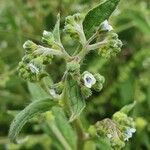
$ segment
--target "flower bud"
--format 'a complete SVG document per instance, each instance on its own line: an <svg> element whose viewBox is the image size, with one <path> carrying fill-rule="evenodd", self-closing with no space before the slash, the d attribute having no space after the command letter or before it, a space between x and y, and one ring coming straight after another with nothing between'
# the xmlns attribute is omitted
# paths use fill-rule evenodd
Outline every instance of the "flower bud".
<svg viewBox="0 0 150 150"><path fill-rule="evenodd" d="M80 64L79 63L75 61L70 61L72 62L67 63L67 70L72 73L77 72L80 70Z"/></svg>
<svg viewBox="0 0 150 150"><path fill-rule="evenodd" d="M94 90L98 92L100 92L103 88L103 84L97 82L93 87Z"/></svg>
<svg viewBox="0 0 150 150"><path fill-rule="evenodd" d="M98 73L94 75L95 78L97 82L104 84L105 80L104 76L103 76Z"/></svg>
<svg viewBox="0 0 150 150"><path fill-rule="evenodd" d="M32 60L28 63L25 61L21 61L19 64L18 68L19 76L26 80L33 82L39 81L44 77L48 74L46 74L44 73L42 67L43 69L41 60L38 56L38 58L36 58Z"/></svg>
<svg viewBox="0 0 150 150"><path fill-rule="evenodd" d="M93 85L93 89L98 92L100 92L101 91L103 87L103 83L105 82L105 78L101 75L98 73L94 75L95 79L96 79L96 83Z"/></svg>
<svg viewBox="0 0 150 150"><path fill-rule="evenodd" d="M81 92L83 96L85 99L89 98L92 94L92 93L91 89L85 86L82 86L81 88Z"/></svg>
<svg viewBox="0 0 150 150"><path fill-rule="evenodd" d="M78 22L82 22L83 18L83 16L79 13L77 13L73 15L75 21Z"/></svg>
<svg viewBox="0 0 150 150"><path fill-rule="evenodd" d="M33 42L29 40L28 40L23 44L23 48L29 52L29 51L33 51L37 49L38 46Z"/></svg>
<svg viewBox="0 0 150 150"><path fill-rule="evenodd" d="M38 74L39 72L39 68L32 63L29 63L28 65L32 73L34 73Z"/></svg>
<svg viewBox="0 0 150 150"><path fill-rule="evenodd" d="M54 44L54 37L52 32L49 32L45 30L43 32L42 42L51 46Z"/></svg>
<svg viewBox="0 0 150 150"><path fill-rule="evenodd" d="M56 94L60 95L62 93L64 86L62 82L61 82L54 84L50 86L51 91L53 94L54 96L54 90L55 92L55 96ZM53 90L52 91L52 89L53 89Z"/></svg>
<svg viewBox="0 0 150 150"><path fill-rule="evenodd" d="M83 34L82 19L82 18L81 14L77 13L77 14L72 15L74 16L70 16L66 17L65 25L64 30L66 33L71 34L69 35L75 38L80 39L81 34Z"/></svg>
<svg viewBox="0 0 150 150"><path fill-rule="evenodd" d="M28 63L35 57L31 54L26 54L22 59L23 62Z"/></svg>
<svg viewBox="0 0 150 150"><path fill-rule="evenodd" d="M122 44L121 40L117 39L108 39L108 43L102 46L99 50L99 55L100 53L103 57L108 58L115 56L117 55L115 54L118 54L121 50Z"/></svg>
<svg viewBox="0 0 150 150"><path fill-rule="evenodd" d="M44 65L49 64L52 62L53 56L51 55L42 55L40 56L43 61L43 63Z"/></svg>
<svg viewBox="0 0 150 150"><path fill-rule="evenodd" d="M65 24L69 24L72 25L76 22L75 21L73 16L67 16L65 20Z"/></svg>

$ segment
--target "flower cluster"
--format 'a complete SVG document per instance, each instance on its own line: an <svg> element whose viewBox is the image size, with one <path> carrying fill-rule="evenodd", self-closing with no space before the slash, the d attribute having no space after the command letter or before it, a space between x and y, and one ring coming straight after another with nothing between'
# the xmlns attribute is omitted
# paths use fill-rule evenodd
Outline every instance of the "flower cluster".
<svg viewBox="0 0 150 150"><path fill-rule="evenodd" d="M129 117L128 114L133 108L135 105L135 103L128 105L123 107L119 112L117 112L114 114L112 119L118 124L118 127L121 132L122 136L122 140L124 141L128 141L130 137L131 138L134 132L135 133L136 131L135 127L135 123L132 117Z"/></svg>
<svg viewBox="0 0 150 150"><path fill-rule="evenodd" d="M136 104L131 104L124 107L119 111L114 114L112 118L113 119L108 119L108 118L101 121L99 121L94 125L89 128L89 132L91 136L100 136L105 137L109 139L112 147L118 149L120 149L124 147L125 146L125 142L129 140L129 138L131 138L133 134L134 133L136 132L135 125L133 118L129 117L127 114L134 106Z"/></svg>
<svg viewBox="0 0 150 150"><path fill-rule="evenodd" d="M70 36L78 39L80 41L78 42L84 43L86 40L83 29L82 20L83 22L83 17L80 13L76 13L78 14L73 14L75 15L71 16L66 17L65 25L64 30L64 31L70 35Z"/></svg>
<svg viewBox="0 0 150 150"><path fill-rule="evenodd" d="M24 50L25 48L25 55L22 59L18 66L18 68L19 76L26 80L28 80L32 82L35 82L40 80L47 75L47 74L44 69L44 65L51 62L52 56L48 56L36 54L36 50L38 50L39 46L37 45L33 42L28 40L29 41L26 41L23 45Z"/></svg>
<svg viewBox="0 0 150 150"><path fill-rule="evenodd" d="M96 91L99 92L102 90L104 82L105 82L105 78L101 75L98 73L94 74L94 75L91 73L87 71L85 71L82 75L82 83L83 83L81 87L81 91L84 97L87 98L90 96L91 96L92 92L91 88L92 89Z"/></svg>
<svg viewBox="0 0 150 150"><path fill-rule="evenodd" d="M121 51L122 44L121 40L118 39L118 35L112 31L110 32L109 32L106 34L105 41L107 41L107 44L102 45L99 50L99 54L103 57L108 58L115 56Z"/></svg>

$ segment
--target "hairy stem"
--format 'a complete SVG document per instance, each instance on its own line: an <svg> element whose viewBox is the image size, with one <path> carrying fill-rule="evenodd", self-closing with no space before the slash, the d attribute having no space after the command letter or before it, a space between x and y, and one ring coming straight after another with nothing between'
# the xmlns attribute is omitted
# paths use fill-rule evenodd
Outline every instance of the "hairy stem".
<svg viewBox="0 0 150 150"><path fill-rule="evenodd" d="M65 51L64 53L64 49L62 53L62 51L50 48L44 47L40 45L39 44L38 49L33 53L37 54L50 55L54 56L52 55L63 57L63 58L69 60L67 59L71 59L71 58L67 52Z"/></svg>
<svg viewBox="0 0 150 150"><path fill-rule="evenodd" d="M87 51L89 51L94 50L99 48L103 45L109 43L105 40L101 42L100 42L90 45L87 46Z"/></svg>
<svg viewBox="0 0 150 150"><path fill-rule="evenodd" d="M82 150L84 145L85 134L83 128L81 121L78 119L77 119L72 122L74 126L76 129L77 134L78 138L78 142L77 140L78 144L77 142L78 146L77 144L77 150Z"/></svg>

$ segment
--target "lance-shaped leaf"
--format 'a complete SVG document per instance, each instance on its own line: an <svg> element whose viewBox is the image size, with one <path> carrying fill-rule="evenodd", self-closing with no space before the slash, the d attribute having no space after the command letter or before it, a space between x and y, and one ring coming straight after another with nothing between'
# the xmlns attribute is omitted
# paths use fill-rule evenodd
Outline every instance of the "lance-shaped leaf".
<svg viewBox="0 0 150 150"><path fill-rule="evenodd" d="M64 150L74 150L76 149L76 145L77 139L76 135L68 121L62 108L58 107L53 107L52 109L52 113L54 117L54 119L49 121L48 124L50 131L50 137L51 135L54 139L51 140L57 140L61 146L62 146Z"/></svg>
<svg viewBox="0 0 150 150"><path fill-rule="evenodd" d="M50 94L47 93L42 87L39 83L36 83L28 82L28 88L31 95L31 99L32 101L36 100L49 99L47 98L52 99L51 95L50 97ZM42 79L44 85L48 92L49 89L49 86L53 83L50 77L51 76L47 76Z"/></svg>
<svg viewBox="0 0 150 150"><path fill-rule="evenodd" d="M56 102L49 99L47 99L43 100L35 101L29 105L23 110L18 114L17 115L13 121L10 127L9 133L9 137L12 142L17 143L18 143L16 139L23 126L24 126L27 121L35 116L36 116L49 110L55 105L56 105Z"/></svg>
<svg viewBox="0 0 150 150"><path fill-rule="evenodd" d="M30 92L32 101L37 100L45 99L50 98L51 98L49 94L44 91L44 90L38 83L34 83L28 82L28 88Z"/></svg>
<svg viewBox="0 0 150 150"><path fill-rule="evenodd" d="M98 137L92 140L95 142L97 149L104 150L113 150L110 143L109 139L105 137Z"/></svg>
<svg viewBox="0 0 150 150"><path fill-rule="evenodd" d="M77 82L77 81L74 80L71 75L68 75L66 80L65 93L66 100L68 104L70 107L70 111L71 115L69 121L71 122L77 118L78 118L81 113L85 107L85 101L81 93L80 88Z"/></svg>
<svg viewBox="0 0 150 150"><path fill-rule="evenodd" d="M136 103L136 101L132 103L123 107L120 111L121 112L127 114L135 107Z"/></svg>
<svg viewBox="0 0 150 150"><path fill-rule="evenodd" d="M116 7L118 4L120 0L109 0L105 1L105 2L101 4L89 11L85 17L84 21L83 22L83 26L86 37L89 38L93 33L100 25L104 20L109 19L109 18L112 13L116 8Z"/></svg>

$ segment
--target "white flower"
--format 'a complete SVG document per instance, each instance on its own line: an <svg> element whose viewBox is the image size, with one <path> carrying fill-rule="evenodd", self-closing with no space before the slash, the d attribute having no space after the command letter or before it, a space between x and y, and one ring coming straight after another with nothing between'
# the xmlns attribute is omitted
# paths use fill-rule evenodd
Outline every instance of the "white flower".
<svg viewBox="0 0 150 150"><path fill-rule="evenodd" d="M48 36L50 32L49 32L45 30L43 32L43 36Z"/></svg>
<svg viewBox="0 0 150 150"><path fill-rule="evenodd" d="M31 63L28 65L32 73L37 73L38 75L39 71L39 68L38 68L32 63Z"/></svg>
<svg viewBox="0 0 150 150"><path fill-rule="evenodd" d="M96 82L96 80L94 76L90 73L89 72L85 72L83 77L84 83L85 86L89 88L91 88Z"/></svg>
<svg viewBox="0 0 150 150"><path fill-rule="evenodd" d="M59 96L54 89L49 89L49 91L52 97L53 96L54 98L58 98Z"/></svg>
<svg viewBox="0 0 150 150"><path fill-rule="evenodd" d="M112 135L111 134L107 134L107 136L110 140L112 137Z"/></svg>
<svg viewBox="0 0 150 150"><path fill-rule="evenodd" d="M106 31L110 31L113 30L113 27L109 24L107 20L105 20L105 21L101 23L101 29Z"/></svg>
<svg viewBox="0 0 150 150"><path fill-rule="evenodd" d="M124 140L127 141L128 141L128 139L132 137L133 133L137 132L136 131L136 129L134 128L128 128L125 132L125 136L126 136Z"/></svg>

